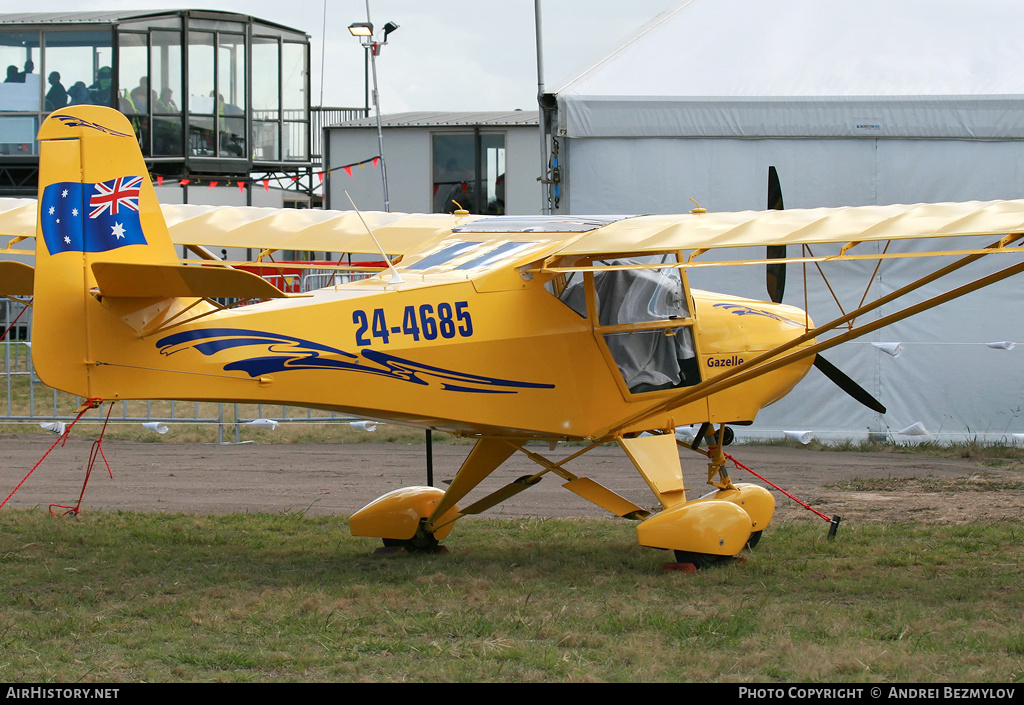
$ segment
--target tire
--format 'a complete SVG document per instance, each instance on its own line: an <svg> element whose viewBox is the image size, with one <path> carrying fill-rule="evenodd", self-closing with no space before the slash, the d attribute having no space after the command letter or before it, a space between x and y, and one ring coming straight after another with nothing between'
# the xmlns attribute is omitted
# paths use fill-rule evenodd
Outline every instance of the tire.
<svg viewBox="0 0 1024 705"><path fill-rule="evenodd" d="M440 542L431 534L424 536L419 536L409 539L383 539L384 546L388 548L403 548L409 553L432 553L436 551Z"/></svg>
<svg viewBox="0 0 1024 705"><path fill-rule="evenodd" d="M693 565L699 570L710 568L715 566L727 564L732 561L733 556L727 556L689 552L678 550L674 551L677 563L688 563Z"/></svg>

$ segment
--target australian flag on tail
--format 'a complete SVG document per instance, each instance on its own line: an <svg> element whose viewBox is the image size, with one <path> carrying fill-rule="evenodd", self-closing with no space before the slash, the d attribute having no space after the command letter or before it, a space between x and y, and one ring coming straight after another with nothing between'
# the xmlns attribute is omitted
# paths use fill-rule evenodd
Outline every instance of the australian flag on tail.
<svg viewBox="0 0 1024 705"><path fill-rule="evenodd" d="M40 204L40 222L45 243L51 255L69 251L86 252L102 252L129 245L147 244L140 222L139 199L143 176L125 176L109 181L94 183L60 182L45 186Z"/></svg>

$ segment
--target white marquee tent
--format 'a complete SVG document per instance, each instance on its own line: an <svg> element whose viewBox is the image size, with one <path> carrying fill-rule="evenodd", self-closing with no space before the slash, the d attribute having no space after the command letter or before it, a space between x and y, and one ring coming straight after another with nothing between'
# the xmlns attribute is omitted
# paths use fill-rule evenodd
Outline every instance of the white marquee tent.
<svg viewBox="0 0 1024 705"><path fill-rule="evenodd" d="M805 0L690 0L641 31L634 39L558 91L557 135L562 169L562 211L580 214L685 212L693 207L690 197L711 211L765 209L768 165L778 168L787 208L1021 198L1024 194L1024 74L1013 38L1024 25L1024 3L1008 0L863 0L855 3L818 3ZM1024 432L1024 314L1024 277L1018 277L877 332L868 340L846 344L826 356L889 406L884 417L857 406L814 371L793 395L764 411L747 436L802 428L826 437L878 431L895 433L919 422L934 436L996 439ZM932 259L888 262L872 277L873 263L839 269L830 281L846 309L861 298L868 281L875 295L938 266ZM763 271L737 267L690 277L694 286L765 299ZM822 322L839 311L815 270L808 273L809 309ZM801 269L791 264L786 302L803 306ZM955 284L1011 262L1005 260L964 271ZM902 355L893 358L870 343L902 342ZM1001 341L1022 342L1015 350L985 345Z"/></svg>

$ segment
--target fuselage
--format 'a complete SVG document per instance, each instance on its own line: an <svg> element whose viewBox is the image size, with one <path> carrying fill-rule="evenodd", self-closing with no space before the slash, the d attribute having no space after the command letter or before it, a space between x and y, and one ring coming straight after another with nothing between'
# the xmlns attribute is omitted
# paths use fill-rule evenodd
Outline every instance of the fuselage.
<svg viewBox="0 0 1024 705"><path fill-rule="evenodd" d="M666 404L690 387L727 372L754 356L803 334L808 322L800 309L699 291L685 291L687 316L640 324L662 326L654 330L628 330L629 324L606 324L595 294L584 294L603 274L585 276L575 309L553 292L549 278L523 273L548 246L539 236L537 245L475 270L459 267L507 243L491 242L429 267L431 254L451 250L451 240L430 244L398 268L403 283L390 284L390 273L318 290L307 297L277 300L214 313L178 326L173 321L186 302L151 302L147 309L134 302L87 297L91 358L82 395L112 400L158 398L292 404L463 434L587 438L702 422L750 422L761 408L789 392L812 363L809 357L724 391L643 415L645 411ZM620 355L634 356L648 373L666 358L675 368L661 385L633 385ZM685 339L688 352L659 355L650 351Z"/></svg>

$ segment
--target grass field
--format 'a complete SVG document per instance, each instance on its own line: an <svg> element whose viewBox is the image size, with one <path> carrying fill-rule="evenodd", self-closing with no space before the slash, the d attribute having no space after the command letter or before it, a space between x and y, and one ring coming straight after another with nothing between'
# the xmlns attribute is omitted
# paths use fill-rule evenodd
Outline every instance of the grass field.
<svg viewBox="0 0 1024 705"><path fill-rule="evenodd" d="M373 555L376 541L351 537L344 517L309 517L299 514L204 516L101 512L53 520L44 510L4 510L0 514L0 682L397 681L470 681L1015 682L1024 681L1024 595L1020 583L1023 534L1019 523L980 523L952 526L881 523L844 524L838 540L826 543L822 524L797 521L773 525L746 561L694 575L660 570L671 554L637 547L633 523L611 520L463 519L447 542L449 555ZM423 432L387 425L370 434L342 424L295 423L270 431L242 427L242 439L260 442L423 443ZM1018 467L1024 450L1012 444L845 444L820 446L826 450L911 452L953 457L982 457ZM157 441L215 441L216 425L177 426L164 437L124 422L108 429L109 437ZM880 479L850 481L845 489L878 490ZM3 431L41 432L36 422L2 426ZM75 436L98 436L99 424L76 426ZM28 378L10 397L25 408ZM75 400L59 396L58 413L71 414ZM113 414L143 415L147 409L117 407ZM256 407L241 407L244 419L260 415ZM1020 491L1018 482L985 490ZM199 415L217 415L210 404Z"/></svg>
<svg viewBox="0 0 1024 705"><path fill-rule="evenodd" d="M609 520L463 520L449 539L450 555L373 555L374 540L350 537L344 518L310 518L299 514L199 516L97 512L57 521L39 509L0 512L0 566L5 582L0 613L0 682L265 681L757 681L1019 682L1024 680L1024 593L1020 586L1022 529L1016 524L945 526L866 524L845 527L838 540L827 543L820 523L791 522L772 527L746 562L695 574L660 571L670 553L637 547L632 523Z"/></svg>

